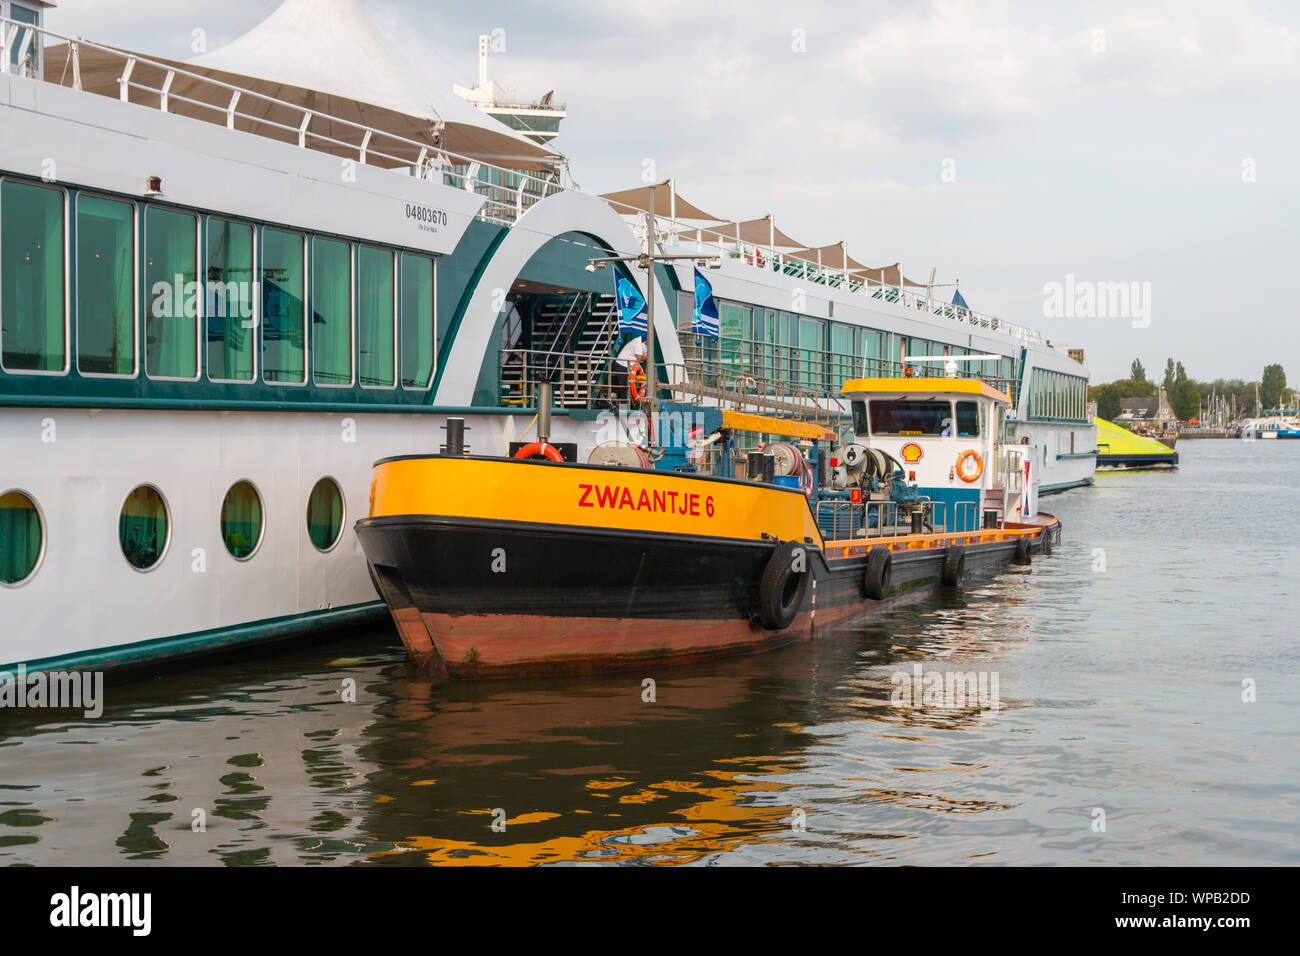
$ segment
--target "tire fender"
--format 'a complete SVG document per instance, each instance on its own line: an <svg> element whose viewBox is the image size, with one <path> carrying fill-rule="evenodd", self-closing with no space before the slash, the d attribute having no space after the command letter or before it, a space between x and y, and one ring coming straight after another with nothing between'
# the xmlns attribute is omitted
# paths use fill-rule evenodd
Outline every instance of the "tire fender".
<svg viewBox="0 0 1300 956"><path fill-rule="evenodd" d="M863 579L866 596L874 600L882 600L888 592L892 581L892 553L888 547L876 546L871 549L869 553Z"/></svg>
<svg viewBox="0 0 1300 956"><path fill-rule="evenodd" d="M759 600L760 620L765 628L778 631L788 628L801 608L808 590L812 574L812 570L807 549L802 543L787 540L777 545L764 570L759 584Z"/></svg>
<svg viewBox="0 0 1300 956"><path fill-rule="evenodd" d="M966 548L962 545L952 545L946 550L942 574L942 584L947 587L958 587L965 572Z"/></svg>

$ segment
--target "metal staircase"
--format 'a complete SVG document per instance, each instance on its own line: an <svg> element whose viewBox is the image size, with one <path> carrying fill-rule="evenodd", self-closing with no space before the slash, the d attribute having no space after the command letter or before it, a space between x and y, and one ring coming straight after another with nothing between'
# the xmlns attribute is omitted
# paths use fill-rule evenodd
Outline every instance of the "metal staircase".
<svg viewBox="0 0 1300 956"><path fill-rule="evenodd" d="M617 309L613 294L583 292L566 301L544 300L534 306L517 339L503 337L508 344L502 350L501 375L501 405L531 407L536 384L549 381L553 387L553 404L557 407L588 408L608 400L613 347L617 337Z"/></svg>

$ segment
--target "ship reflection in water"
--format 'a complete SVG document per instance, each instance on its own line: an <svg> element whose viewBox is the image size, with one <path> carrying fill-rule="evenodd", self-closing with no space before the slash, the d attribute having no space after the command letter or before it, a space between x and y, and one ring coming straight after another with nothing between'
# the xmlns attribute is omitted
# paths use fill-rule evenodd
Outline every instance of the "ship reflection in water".
<svg viewBox="0 0 1300 956"><path fill-rule="evenodd" d="M1052 500L1071 533L1049 558L974 582L964 594L929 597L876 621L763 655L683 668L589 678L433 683L409 662L392 632L128 682L108 676L101 720L70 719L67 712L0 711L0 863L332 864L857 863L1297 863L1297 782L1289 734L1297 722L1297 653L1289 636L1285 560L1256 553L1257 586L1238 628L1225 626L1226 567L1265 540L1265 526L1214 552L1169 541L1166 505L1226 481L1270 493L1284 483L1244 477L1228 452L1198 447L1187 454L1225 459L1163 475L1128 473ZM901 695L919 664L924 674L987 674L994 702ZM1257 677L1258 701L1242 703L1240 682ZM1152 618L1151 589L1168 597ZM1096 548L1104 548L1107 569L1096 571Z"/></svg>

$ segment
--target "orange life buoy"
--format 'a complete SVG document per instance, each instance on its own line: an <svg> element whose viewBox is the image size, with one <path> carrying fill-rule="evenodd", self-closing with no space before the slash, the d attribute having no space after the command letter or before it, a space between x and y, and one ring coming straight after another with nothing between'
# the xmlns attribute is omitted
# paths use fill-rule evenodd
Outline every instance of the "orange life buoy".
<svg viewBox="0 0 1300 956"><path fill-rule="evenodd" d="M553 462L564 462L563 456L555 446L541 442L533 442L521 447L513 456L517 459L526 459L540 457L544 457Z"/></svg>
<svg viewBox="0 0 1300 956"><path fill-rule="evenodd" d="M627 381L629 399L635 404L639 404L645 399L645 377L644 370L639 362L631 362L628 368L628 383Z"/></svg>
<svg viewBox="0 0 1300 956"><path fill-rule="evenodd" d="M976 450L968 449L959 454L956 464L956 472L963 482L971 483L980 479L983 473L984 465L982 458ZM964 467L965 461L974 458L976 469L973 474L968 474Z"/></svg>

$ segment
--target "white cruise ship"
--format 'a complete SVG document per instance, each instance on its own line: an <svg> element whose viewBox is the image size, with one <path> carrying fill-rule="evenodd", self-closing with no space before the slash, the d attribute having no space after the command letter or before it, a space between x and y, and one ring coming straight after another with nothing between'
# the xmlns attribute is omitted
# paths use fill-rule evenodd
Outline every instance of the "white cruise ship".
<svg viewBox="0 0 1300 956"><path fill-rule="evenodd" d="M634 256L652 239L663 251L716 261L708 275L720 312L721 340L700 342L690 334L694 284L690 262L628 277L654 297L657 375L667 394L753 392L755 404L800 400L832 411L845 378L909 374L982 376L1014 399L1007 440L1031 445L1040 492L1091 483L1097 445L1086 407L1087 369L1024 327L942 302L895 267L861 265L839 244L804 247L763 218L717 219L687 201L673 185L644 186L601 197L575 189L551 144L507 127L404 65L354 0L287 0L267 20L226 47L184 62L59 35L44 28L42 0L2 0L0 17L0 668L65 669L146 663L384 618L351 525L367 513L372 462L387 456L438 450L448 416L465 418L472 451L500 455L535 429L534 394L543 379L556 389L552 441L571 445L585 462L623 398L611 359L619 345L611 273L586 268L591 257Z"/></svg>

